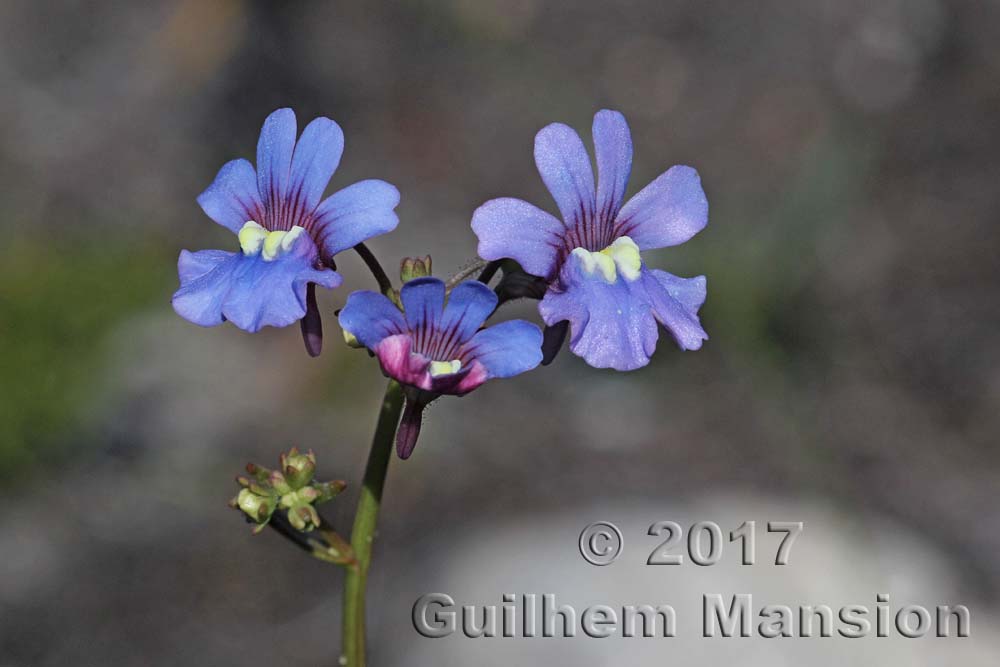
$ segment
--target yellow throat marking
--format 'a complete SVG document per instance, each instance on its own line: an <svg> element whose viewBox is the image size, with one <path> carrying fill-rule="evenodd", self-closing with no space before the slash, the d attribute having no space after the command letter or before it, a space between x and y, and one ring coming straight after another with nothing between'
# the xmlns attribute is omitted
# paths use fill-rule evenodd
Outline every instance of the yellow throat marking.
<svg viewBox="0 0 1000 667"><path fill-rule="evenodd" d="M281 255L290 251L296 241L305 231L304 227L294 226L289 231L269 231L255 221L247 221L238 233L239 242L244 255L249 256L260 254L264 261L272 261Z"/></svg>
<svg viewBox="0 0 1000 667"><path fill-rule="evenodd" d="M631 282L639 278L642 264L639 248L635 242L627 236L622 236L615 240L612 244L600 251L589 251L584 248L575 248L571 253L578 259L583 270L590 275L597 273L609 284L616 283L619 274L627 281Z"/></svg>
<svg viewBox="0 0 1000 667"><path fill-rule="evenodd" d="M458 373L462 366L461 361L456 359L451 361L431 361L428 369L431 376L436 377L444 375L448 375Z"/></svg>

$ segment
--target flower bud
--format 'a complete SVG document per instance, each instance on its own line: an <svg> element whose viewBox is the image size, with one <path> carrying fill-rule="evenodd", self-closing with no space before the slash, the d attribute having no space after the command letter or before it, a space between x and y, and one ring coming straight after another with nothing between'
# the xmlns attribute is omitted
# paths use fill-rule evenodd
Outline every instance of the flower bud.
<svg viewBox="0 0 1000 667"><path fill-rule="evenodd" d="M281 456L281 464L284 474L284 478L293 490L301 489L311 482L316 468L316 455L311 451L305 454L300 453L294 448Z"/></svg>
<svg viewBox="0 0 1000 667"><path fill-rule="evenodd" d="M310 505L301 505L301 506L290 508L287 513L289 522L296 530L303 531L309 531L318 528L320 524L320 518L315 508Z"/></svg>
<svg viewBox="0 0 1000 667"><path fill-rule="evenodd" d="M281 472L277 470L274 470L270 472L268 479L268 484L280 495L284 495L294 491Z"/></svg>
<svg viewBox="0 0 1000 667"><path fill-rule="evenodd" d="M296 491L296 495L305 502L312 503L316 501L320 496L320 492L315 488L311 486L306 486Z"/></svg>
<svg viewBox="0 0 1000 667"><path fill-rule="evenodd" d="M316 502L320 503L325 502L344 491L346 487L346 482L342 480L335 480L330 482L320 483L315 484L315 488L319 491L319 497Z"/></svg>
<svg viewBox="0 0 1000 667"><path fill-rule="evenodd" d="M256 465L252 463L248 463L245 468L248 473L258 482L265 482L269 474L269 470Z"/></svg>
<svg viewBox="0 0 1000 667"><path fill-rule="evenodd" d="M432 258L428 255L423 258L405 258L401 261L400 272L400 276L401 280L404 284L416 278L428 276L432 274Z"/></svg>
<svg viewBox="0 0 1000 667"><path fill-rule="evenodd" d="M331 531L325 531L323 535L327 543L327 547L326 552L331 561L341 564L347 565L356 562L354 551L351 546L345 539L335 532Z"/></svg>
<svg viewBox="0 0 1000 667"><path fill-rule="evenodd" d="M278 500L274 495L260 495L252 491L248 488L243 488L234 500L236 506L254 521L261 524L266 523L270 518L277 506Z"/></svg>

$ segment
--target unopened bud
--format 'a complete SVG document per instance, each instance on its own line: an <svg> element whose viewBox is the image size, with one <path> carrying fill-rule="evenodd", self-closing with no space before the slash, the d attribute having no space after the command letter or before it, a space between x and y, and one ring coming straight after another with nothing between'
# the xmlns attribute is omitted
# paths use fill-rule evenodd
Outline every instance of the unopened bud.
<svg viewBox="0 0 1000 667"><path fill-rule="evenodd" d="M320 497L320 492L312 486L307 486L300 489L296 492L299 498L306 502L312 503Z"/></svg>
<svg viewBox="0 0 1000 667"><path fill-rule="evenodd" d="M355 555L353 550L349 543L342 537L334 531L325 531L323 535L327 543L327 553L332 561L342 564L349 564L355 562Z"/></svg>
<svg viewBox="0 0 1000 667"><path fill-rule="evenodd" d="M240 492L235 500L237 507L253 520L259 523L264 523L269 520L277 505L277 498L272 495L263 496L256 493L247 488L243 488Z"/></svg>
<svg viewBox="0 0 1000 667"><path fill-rule="evenodd" d="M412 258L408 257L403 259L400 266L400 276L401 280L404 284L416 278L428 276L432 274L432 258L428 255L423 258Z"/></svg>
<svg viewBox="0 0 1000 667"><path fill-rule="evenodd" d="M247 463L245 470L259 482L263 482L267 480L269 472L266 468L263 468L252 463Z"/></svg>
<svg viewBox="0 0 1000 667"><path fill-rule="evenodd" d="M278 494L283 495L292 492L292 488L285 478L281 471L274 470L269 473L268 482L270 485Z"/></svg>
<svg viewBox="0 0 1000 667"><path fill-rule="evenodd" d="M289 522L296 530L303 531L313 530L319 527L320 521L319 515L311 505L305 505L294 507L288 510L288 518Z"/></svg>
<svg viewBox="0 0 1000 667"><path fill-rule="evenodd" d="M305 454L299 453L296 449L292 449L287 455L283 455L281 461L284 474L284 479L293 490L299 489L305 486L311 482L316 468L316 457L312 451Z"/></svg>
<svg viewBox="0 0 1000 667"><path fill-rule="evenodd" d="M347 485L345 481L341 480L334 480L334 481L323 483L318 483L314 485L318 490L320 495L319 496L318 502L324 502L330 499L344 491Z"/></svg>

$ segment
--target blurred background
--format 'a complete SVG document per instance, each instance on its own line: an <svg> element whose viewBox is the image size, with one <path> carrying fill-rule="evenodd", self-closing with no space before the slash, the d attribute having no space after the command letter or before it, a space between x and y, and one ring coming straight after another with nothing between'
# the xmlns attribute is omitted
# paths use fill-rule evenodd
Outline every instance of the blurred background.
<svg viewBox="0 0 1000 667"><path fill-rule="evenodd" d="M624 111L636 142L631 194L674 163L698 168L710 202L710 225L689 244L645 255L646 263L685 276L707 274L710 294L701 316L712 338L699 353L681 353L663 338L650 366L627 375L595 370L565 351L552 366L432 405L414 458L393 463L373 570L370 618L373 664L730 664L999 664L1000 660L1000 335L997 216L1000 212L1000 7L991 2L896 1L732 2L459 0L358 3L204 1L96 2L0 3L0 467L5 498L0 515L0 665L332 664L338 645L340 572L297 552L270 530L256 537L226 502L237 491L233 478L249 459L269 466L290 444L317 450L322 476L348 479L350 491L326 510L346 531L384 382L368 355L341 346L333 312L352 290L373 283L355 256L340 259L346 287L320 295L329 336L318 361L305 356L297 326L250 336L228 326L202 330L179 319L169 307L179 249L236 248L230 234L203 215L194 200L227 159L253 156L260 124L273 108L292 105L301 123L326 114L344 127L347 149L331 189L373 176L395 183L402 192L399 229L369 244L389 267L404 255L432 254L437 275L447 276L475 259L471 212L487 198L515 195L556 211L532 164L532 136L549 121L566 121L588 140L591 117L602 106ZM499 604L503 592L555 593L572 605L670 602L678 608L681 636L672 640L423 639L410 624L412 602L427 592L448 592L462 604ZM891 593L894 605L966 603L973 614L969 639L698 639L701 594L755 592L755 604L875 604L875 593ZM642 563L658 542L644 528L668 520L715 520L728 532L745 520L805 520L790 566L775 568L761 538L759 566L739 567L732 548L718 567L649 568ZM582 526L602 518L623 526L627 553L610 568L593 568L576 553ZM501 314L538 319L532 303L518 303Z"/></svg>

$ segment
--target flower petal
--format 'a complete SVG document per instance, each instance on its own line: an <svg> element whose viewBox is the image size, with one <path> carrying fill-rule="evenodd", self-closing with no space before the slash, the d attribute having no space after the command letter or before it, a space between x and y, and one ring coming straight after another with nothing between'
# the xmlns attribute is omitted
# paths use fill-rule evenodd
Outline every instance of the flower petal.
<svg viewBox="0 0 1000 667"><path fill-rule="evenodd" d="M478 252L483 259L496 260L508 258L516 260L526 272L541 277L550 278L555 271L558 250L562 246L563 224L553 216L529 203L515 198L498 198L486 202L474 211L471 225L479 239Z"/></svg>
<svg viewBox="0 0 1000 667"><path fill-rule="evenodd" d="M258 189L256 174L252 165L246 159L238 159L226 163L219 171L212 184L198 196L197 201L208 216L217 223L237 233L247 221L263 222L264 208Z"/></svg>
<svg viewBox="0 0 1000 667"><path fill-rule="evenodd" d="M595 203L594 180L590 159L580 137L572 128L560 123L552 123L538 132L535 139L534 154L537 168L544 182L555 200L568 227L572 227L594 218Z"/></svg>
<svg viewBox="0 0 1000 667"><path fill-rule="evenodd" d="M378 358L383 371L387 376L403 384L425 389L430 389L431 377L428 371L430 360L422 355L412 353L413 341L409 334L402 333L384 338L371 349Z"/></svg>
<svg viewBox="0 0 1000 667"><path fill-rule="evenodd" d="M706 280L704 276L687 279L678 277L661 270L644 270L642 279L649 294L655 317L672 335L682 349L689 350L699 349L708 336L701 325L697 314L706 297Z"/></svg>
<svg viewBox="0 0 1000 667"><path fill-rule="evenodd" d="M290 108L282 108L273 112L265 119L258 142L257 151L257 175L259 191L272 217L279 217L281 209L289 189L291 161L295 145L297 128L295 113Z"/></svg>
<svg viewBox="0 0 1000 667"><path fill-rule="evenodd" d="M436 278L430 277L425 277L412 280L404 284L401 289L400 296L409 330L417 336L416 346L419 348L424 341L423 337L433 334L432 330L440 320L443 312L446 288L444 282Z"/></svg>
<svg viewBox="0 0 1000 667"><path fill-rule="evenodd" d="M571 329L570 349L593 367L632 370L646 365L656 346L658 331L649 300L641 280L628 281L620 277L610 284L601 276L601 272L587 273L580 264L579 256L572 254L566 261L560 275L559 288L550 288L539 305L539 310L546 324L553 325L568 319Z"/></svg>
<svg viewBox="0 0 1000 667"><path fill-rule="evenodd" d="M329 118L319 117L309 123L304 130L295 147L291 163L291 178L290 191L294 199L297 194L297 205L291 209L300 209L307 214L315 210L332 176L339 164L344 149L344 135L338 124Z"/></svg>
<svg viewBox="0 0 1000 667"><path fill-rule="evenodd" d="M674 166L660 176L629 200L620 211L615 221L615 237L628 236L643 250L677 245L688 240L706 226L708 217L708 203L696 170L686 166Z"/></svg>
<svg viewBox="0 0 1000 667"><path fill-rule="evenodd" d="M629 127L623 115L617 111L601 110L595 115L592 129L596 158L598 177L596 204L599 218L612 221L622 206L632 164L633 148Z"/></svg>
<svg viewBox="0 0 1000 667"><path fill-rule="evenodd" d="M398 225L398 218L394 210L399 202L399 192L395 187L384 181L371 179L359 182L335 193L323 201L315 211L314 232L319 241L324 256L328 258L373 237L392 231Z"/></svg>
<svg viewBox="0 0 1000 667"><path fill-rule="evenodd" d="M411 386L433 394L443 394L462 395L481 385L486 380L486 372L482 364L474 361L454 374L434 375L430 372L431 359L422 354L412 351L415 344L411 335L405 333L386 337L374 347L373 351L378 358L384 374L405 385Z"/></svg>
<svg viewBox="0 0 1000 667"><path fill-rule="evenodd" d="M501 378L514 376L537 367L542 359L542 333L536 325L523 320L513 320L497 324L476 333L463 351L463 355L482 364L486 370L488 378Z"/></svg>
<svg viewBox="0 0 1000 667"><path fill-rule="evenodd" d="M340 275L330 269L316 270L314 265L317 255L315 246L307 235L301 235L290 250L271 261L265 261L260 254L250 256L211 250L194 253L182 251L178 266L181 284L172 300L175 311L183 317L201 326L214 326L228 319L244 331L255 332L266 326L283 327L301 319L306 311L306 285L311 282L331 289L341 283Z"/></svg>
<svg viewBox="0 0 1000 667"><path fill-rule="evenodd" d="M178 262L178 270L181 287L172 297L173 308L180 316L198 325L207 327L222 324L226 320L222 315L222 304L229 290L229 281L219 279L223 275L229 275L240 261L241 254L216 250L205 250L194 252L182 249Z"/></svg>
<svg viewBox="0 0 1000 667"><path fill-rule="evenodd" d="M406 323L403 314L395 304L383 294L371 291L356 291L349 296L346 304L338 316L340 324L343 329L356 337L361 344L370 349L374 347L386 337L402 333L406 330Z"/></svg>
<svg viewBox="0 0 1000 667"><path fill-rule="evenodd" d="M486 285L476 280L468 280L454 287L448 295L447 301L439 326L441 330L441 350L445 351L472 338L497 306L498 298L494 291Z"/></svg>
<svg viewBox="0 0 1000 667"><path fill-rule="evenodd" d="M456 377L451 387L446 390L438 389L444 393L448 393L460 396L467 394L481 385L490 377L488 371L484 365L477 359L473 361L462 370L460 377Z"/></svg>

